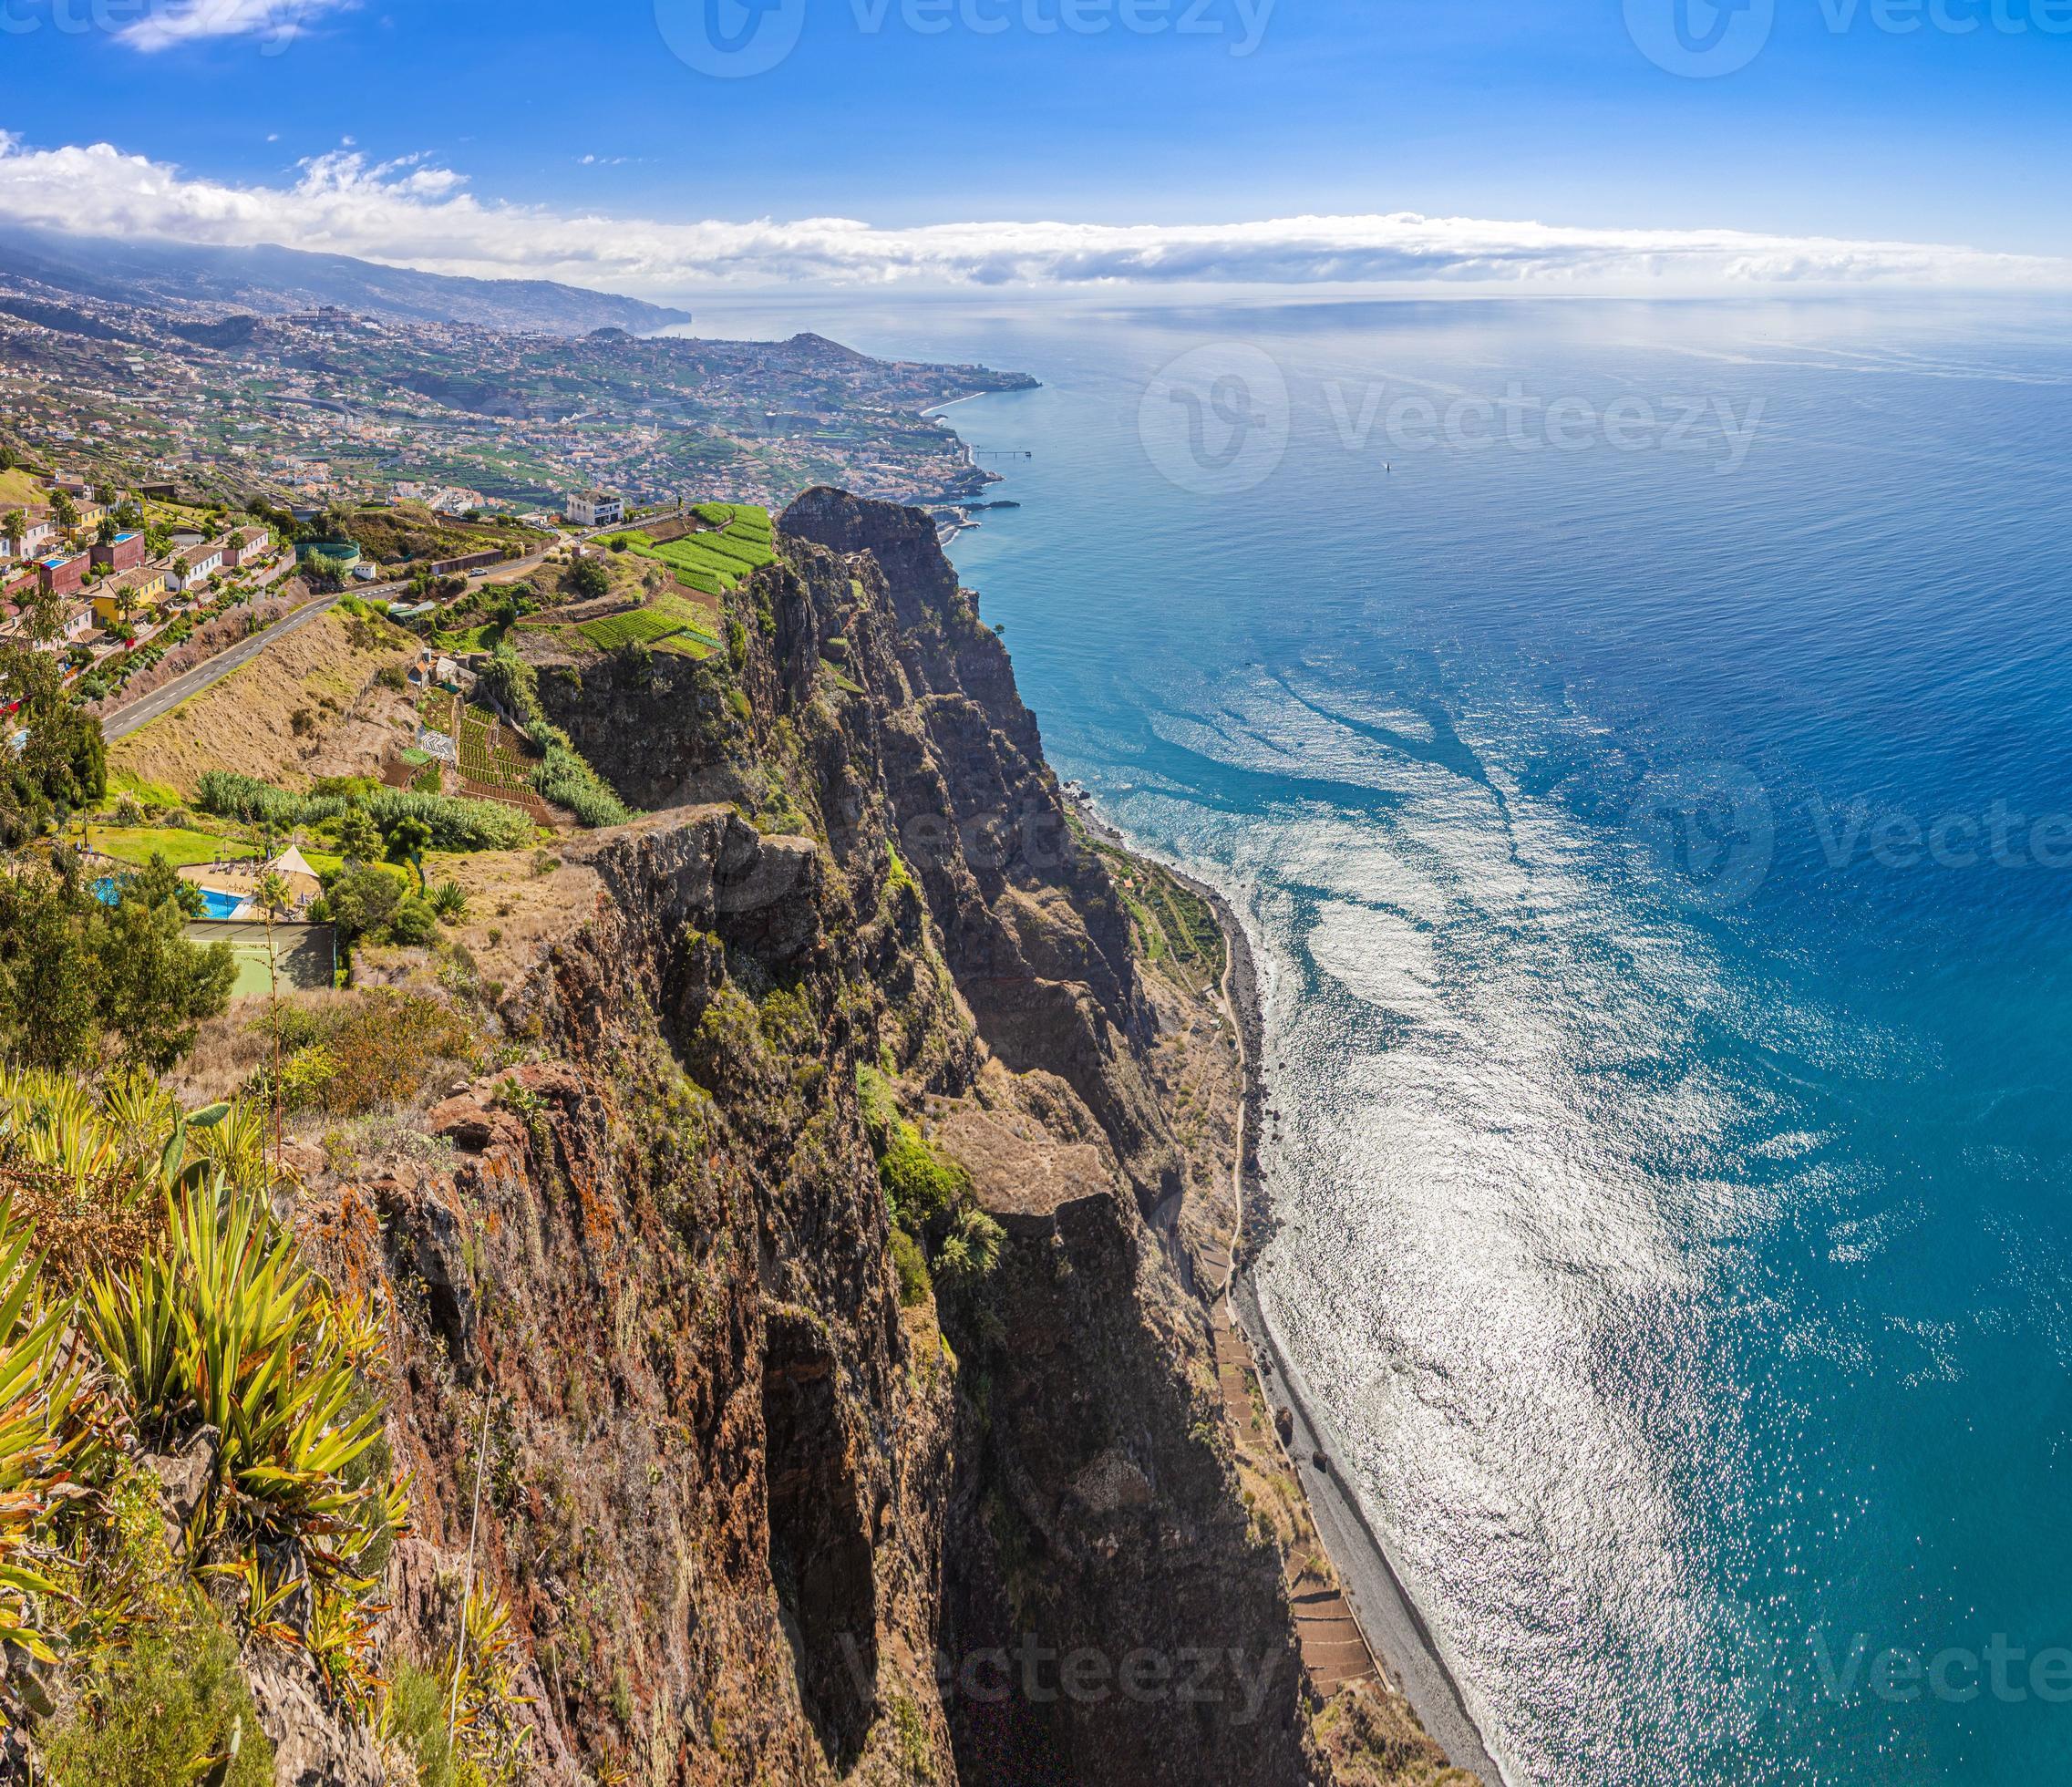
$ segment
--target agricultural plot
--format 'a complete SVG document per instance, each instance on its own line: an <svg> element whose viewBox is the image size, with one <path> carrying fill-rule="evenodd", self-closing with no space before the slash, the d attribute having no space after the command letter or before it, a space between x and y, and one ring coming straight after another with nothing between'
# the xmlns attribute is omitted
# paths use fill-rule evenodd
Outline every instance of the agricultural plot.
<svg viewBox="0 0 2072 1787"><path fill-rule="evenodd" d="M460 716L459 766L464 779L475 788L499 794L527 794L531 790L538 760L510 728L479 708L470 707Z"/></svg>
<svg viewBox="0 0 2072 1787"><path fill-rule="evenodd" d="M634 643L652 644L683 629L681 622L665 617L652 609L639 609L581 623L574 630L598 648L610 651Z"/></svg>
<svg viewBox="0 0 2072 1787"><path fill-rule="evenodd" d="M751 505L703 504L693 511L714 531L692 534L660 544L638 532L629 535L634 552L668 566L685 585L715 596L733 588L751 571L774 561L770 520L766 510Z"/></svg>

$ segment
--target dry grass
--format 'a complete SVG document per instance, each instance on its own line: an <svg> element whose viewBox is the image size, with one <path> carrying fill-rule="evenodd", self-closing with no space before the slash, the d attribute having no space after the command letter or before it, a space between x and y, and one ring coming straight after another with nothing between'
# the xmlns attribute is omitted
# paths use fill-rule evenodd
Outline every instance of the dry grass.
<svg viewBox="0 0 2072 1787"><path fill-rule="evenodd" d="M1333 1778L1344 1787L1477 1787L1477 1777L1448 1766L1443 1752L1422 1730L1406 1699L1387 1688L1369 1680L1344 1688L1317 1717L1314 1726L1319 1745L1333 1764Z"/></svg>
<svg viewBox="0 0 2072 1787"><path fill-rule="evenodd" d="M192 793L201 773L223 770L294 785L317 775L373 774L411 705L407 695L375 687L374 677L386 665L407 666L413 654L393 629L381 629L378 644L354 645L353 635L367 635L334 609L271 646L252 663L109 749L109 769ZM296 732L296 715L305 715L304 732Z"/></svg>
<svg viewBox="0 0 2072 1787"><path fill-rule="evenodd" d="M166 1079L166 1083L188 1110L232 1098L271 1060L273 1048L270 1013L265 1004L240 1006L201 1026L192 1050ZM281 1000L284 1029L292 1031L303 1027L299 1020L327 1020L333 1013L353 1002L355 994L336 991L286 994Z"/></svg>
<svg viewBox="0 0 2072 1787"><path fill-rule="evenodd" d="M28 471L18 467L13 470L0 472L0 513L19 508L25 511L36 507L48 505L48 494L39 480Z"/></svg>
<svg viewBox="0 0 2072 1787"><path fill-rule="evenodd" d="M451 859L444 869L468 894L467 916L448 934L469 954L482 980L511 987L551 945L595 914L603 884L594 872L578 864L562 864L552 852L528 851L513 852L484 852Z"/></svg>
<svg viewBox="0 0 2072 1787"><path fill-rule="evenodd" d="M63 1286L80 1282L90 1269L121 1269L139 1262L162 1225L162 1209L152 1198L139 1199L133 1181L98 1179L76 1191L64 1173L25 1164L0 1167L0 1193L17 1218L26 1218L34 1224L36 1252L41 1255L50 1282Z"/></svg>

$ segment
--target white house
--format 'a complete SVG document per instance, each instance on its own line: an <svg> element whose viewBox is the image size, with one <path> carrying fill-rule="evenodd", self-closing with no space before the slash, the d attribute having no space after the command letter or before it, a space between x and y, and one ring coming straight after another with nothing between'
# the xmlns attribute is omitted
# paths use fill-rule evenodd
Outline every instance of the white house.
<svg viewBox="0 0 2072 1787"><path fill-rule="evenodd" d="M593 490L570 496L567 506L568 519L578 526L599 527L615 525L624 520L624 500L619 494L600 490Z"/></svg>
<svg viewBox="0 0 2072 1787"><path fill-rule="evenodd" d="M175 589L184 591L203 582L222 569L225 556L224 542L215 542L192 546L176 553L170 561L169 581Z"/></svg>
<svg viewBox="0 0 2072 1787"><path fill-rule="evenodd" d="M11 539L0 537L0 560L9 559L26 561L40 558L50 550L57 532L56 523L46 511L24 511L24 525L19 537Z"/></svg>

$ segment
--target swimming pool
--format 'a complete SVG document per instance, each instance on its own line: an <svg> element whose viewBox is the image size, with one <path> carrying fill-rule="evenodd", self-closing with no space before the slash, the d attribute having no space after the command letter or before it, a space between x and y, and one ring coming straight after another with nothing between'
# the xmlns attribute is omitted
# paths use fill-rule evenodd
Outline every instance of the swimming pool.
<svg viewBox="0 0 2072 1787"><path fill-rule="evenodd" d="M203 887L201 891L203 905L201 918L221 920L232 918L245 903L243 896ZM105 876L94 883L94 893L103 903L111 906L119 904L120 893L119 883L114 876Z"/></svg>

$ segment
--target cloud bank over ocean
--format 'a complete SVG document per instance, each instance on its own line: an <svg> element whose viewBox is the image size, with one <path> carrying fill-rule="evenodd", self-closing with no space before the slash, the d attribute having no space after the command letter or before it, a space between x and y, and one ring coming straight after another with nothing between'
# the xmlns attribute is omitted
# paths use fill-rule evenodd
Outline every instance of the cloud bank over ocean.
<svg viewBox="0 0 2072 1787"><path fill-rule="evenodd" d="M35 149L0 131L0 219L78 234L157 238L222 246L276 244L454 274L558 279L647 297L803 283L861 286L1087 288L1204 284L1469 284L1560 291L1678 292L1815 284L2072 289L2072 259L1988 252L1961 246L1696 229L1607 229L1390 212L1179 225L975 221L892 229L844 218L685 222L575 212L477 197L463 174L418 156L379 163L348 148L301 161L287 183L240 185L198 176L105 143Z"/></svg>

